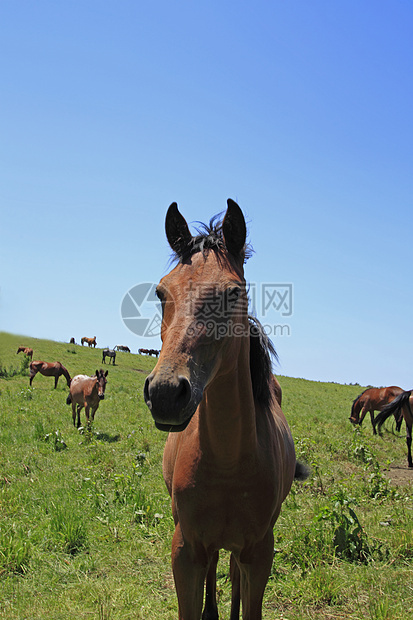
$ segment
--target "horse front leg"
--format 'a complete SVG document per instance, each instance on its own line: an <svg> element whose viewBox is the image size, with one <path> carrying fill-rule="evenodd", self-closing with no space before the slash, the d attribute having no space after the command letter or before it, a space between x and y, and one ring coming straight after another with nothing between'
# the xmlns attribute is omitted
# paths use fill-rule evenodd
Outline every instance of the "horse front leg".
<svg viewBox="0 0 413 620"><path fill-rule="evenodd" d="M86 422L87 428L90 428L90 420L89 415L90 407L88 403L86 401L84 404L85 410Z"/></svg>
<svg viewBox="0 0 413 620"><path fill-rule="evenodd" d="M242 562L240 558L237 559L240 572L240 586L242 606L242 614L243 620L262 620L262 602L265 589L271 570L273 560L274 546L274 540L272 527L267 532L263 540L257 543L246 561ZM237 617L231 615L231 620L236 620Z"/></svg>
<svg viewBox="0 0 413 620"><path fill-rule="evenodd" d="M91 407L91 420L93 424L94 421L95 413L96 413L98 406L94 407Z"/></svg>
<svg viewBox="0 0 413 620"><path fill-rule="evenodd" d="M360 413L361 413L358 424L359 424L360 428L366 415L369 410L368 407L364 406L363 406Z"/></svg>
<svg viewBox="0 0 413 620"><path fill-rule="evenodd" d="M219 620L216 596L216 570L220 552L216 551L213 556L207 573L206 582L206 591L205 604L202 616L202 620Z"/></svg>
<svg viewBox="0 0 413 620"><path fill-rule="evenodd" d="M172 566L174 578L178 601L179 615L179 620L200 620L202 610L204 583L208 567L208 562L206 557L199 559L190 545L184 539L182 535L179 523L176 526L172 542Z"/></svg>
<svg viewBox="0 0 413 620"><path fill-rule="evenodd" d="M373 434L376 435L377 433L374 422L374 410L370 409L371 425L372 423L373 430Z"/></svg>

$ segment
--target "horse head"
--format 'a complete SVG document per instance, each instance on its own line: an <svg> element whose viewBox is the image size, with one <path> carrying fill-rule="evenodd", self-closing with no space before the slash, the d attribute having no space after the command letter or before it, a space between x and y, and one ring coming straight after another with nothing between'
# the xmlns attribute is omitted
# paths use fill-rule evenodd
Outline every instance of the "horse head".
<svg viewBox="0 0 413 620"><path fill-rule="evenodd" d="M213 220L203 233L193 237L184 218L180 213L175 202L170 205L165 220L166 236L178 262L174 269L160 281L156 293L162 304L162 323L161 330L162 348L158 362L146 381L144 391L145 400L159 429L167 431L181 431L186 427L201 401L206 387L222 368L230 368L236 362L243 337L249 337L248 314L248 304L243 269L245 254L246 228L244 217L240 208L234 201L228 199L228 208L221 224Z"/></svg>
<svg viewBox="0 0 413 620"><path fill-rule="evenodd" d="M106 389L108 371L104 372L101 368L100 371L96 370L97 387L98 391L98 396L100 400L103 400L105 396L105 387Z"/></svg>

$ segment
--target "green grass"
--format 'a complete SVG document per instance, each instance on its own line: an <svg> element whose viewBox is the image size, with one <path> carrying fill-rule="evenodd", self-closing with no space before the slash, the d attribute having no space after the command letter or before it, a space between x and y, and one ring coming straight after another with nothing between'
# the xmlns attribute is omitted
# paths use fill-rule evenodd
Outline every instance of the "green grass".
<svg viewBox="0 0 413 620"><path fill-rule="evenodd" d="M63 362L71 374L93 374L101 365L101 350L4 334L0 334L0 404L0 617L6 619L142 619L164 620L178 617L169 556L173 526L169 498L162 479L161 466L165 435L156 430L143 400L143 382L155 364L155 359L119 352L116 366L107 366L109 373L105 399L98 409L92 431L79 431L72 426L71 411L65 402L68 390L63 378L55 391L53 379L37 375L29 389L28 372L16 350L21 343L34 349L34 359ZM275 528L275 555L272 573L266 590L263 615L266 620L337 619L404 620L412 614L411 564L413 557L412 471L408 471L404 437L386 433L383 438L373 436L367 419L362 429L354 429L348 420L352 401L363 388L280 377L283 393L283 407L293 431L298 456L311 464L312 475L305 483L295 484ZM218 590L221 619L229 619L230 597L227 553L222 553L218 573Z"/></svg>

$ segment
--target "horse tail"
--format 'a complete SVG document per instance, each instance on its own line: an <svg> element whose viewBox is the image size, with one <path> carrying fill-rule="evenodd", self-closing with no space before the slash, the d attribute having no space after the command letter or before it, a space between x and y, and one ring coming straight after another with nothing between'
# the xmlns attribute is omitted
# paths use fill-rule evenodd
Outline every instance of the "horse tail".
<svg viewBox="0 0 413 620"><path fill-rule="evenodd" d="M413 390L402 392L399 396L398 396L390 403L378 414L374 420L374 428L377 424L378 431L380 432L383 425L386 420L392 415L396 416L400 412L401 408L407 403Z"/></svg>
<svg viewBox="0 0 413 620"><path fill-rule="evenodd" d="M295 473L294 478L296 480L302 481L306 480L309 476L311 472L310 469L307 464L304 463L299 461L296 461Z"/></svg>
<svg viewBox="0 0 413 620"><path fill-rule="evenodd" d="M66 401L66 404L69 405L72 403L71 395L69 392L69 396L68 394Z"/></svg>

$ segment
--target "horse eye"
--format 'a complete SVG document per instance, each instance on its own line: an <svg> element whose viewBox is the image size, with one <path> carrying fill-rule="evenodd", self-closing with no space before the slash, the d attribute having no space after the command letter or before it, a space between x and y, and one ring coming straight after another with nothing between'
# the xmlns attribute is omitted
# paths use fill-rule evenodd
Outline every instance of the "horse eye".
<svg viewBox="0 0 413 620"><path fill-rule="evenodd" d="M231 303L235 303L238 299L241 293L241 288L237 286L233 286L235 287L229 288L227 293L229 302Z"/></svg>

